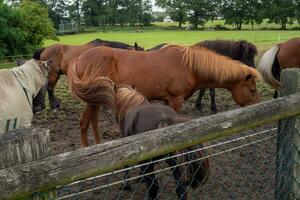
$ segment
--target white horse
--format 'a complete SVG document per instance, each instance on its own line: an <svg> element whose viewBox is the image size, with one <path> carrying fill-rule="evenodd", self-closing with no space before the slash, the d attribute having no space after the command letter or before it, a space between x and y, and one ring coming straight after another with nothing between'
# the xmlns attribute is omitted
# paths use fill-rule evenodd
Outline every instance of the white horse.
<svg viewBox="0 0 300 200"><path fill-rule="evenodd" d="M1 69L0 72L0 135L6 132L9 130L23 127L26 128L31 126L31 122L33 115L33 98L37 95L39 91L46 82L49 70L49 67L47 61L36 61L32 59L27 61L21 66L10 69Z"/></svg>

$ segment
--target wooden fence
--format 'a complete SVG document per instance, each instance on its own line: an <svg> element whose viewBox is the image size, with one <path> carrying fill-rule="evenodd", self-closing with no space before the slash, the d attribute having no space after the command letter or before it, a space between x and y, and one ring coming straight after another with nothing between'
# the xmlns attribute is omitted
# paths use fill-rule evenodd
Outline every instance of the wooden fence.
<svg viewBox="0 0 300 200"><path fill-rule="evenodd" d="M300 70L288 70L283 73L283 89L289 92L281 91L281 95L289 95L277 99L246 107L192 120L188 122L132 136L127 138L119 139L109 142L65 153L44 158L29 162L0 169L0 199L14 199L28 197L34 192L39 191L45 191L60 185L65 185L77 180L83 179L113 171L132 164L160 155L166 154L177 150L182 149L208 141L229 136L257 126L292 117L293 125L287 127L291 130L285 130L280 132L299 133L300 93L294 93L300 91ZM299 165L293 164L286 167L279 162L277 173L288 168L296 179L299 180ZM293 197L299 197L299 187L295 181L287 180L283 180L282 176L278 176L278 181L289 184L290 188L293 188ZM298 152L291 152L292 159L299 159ZM284 184L278 184L277 191L283 191ZM294 140L300 140L295 135ZM278 197L278 199L286 199L283 197ZM281 158L281 162L286 161ZM293 81L291 85L290 80Z"/></svg>

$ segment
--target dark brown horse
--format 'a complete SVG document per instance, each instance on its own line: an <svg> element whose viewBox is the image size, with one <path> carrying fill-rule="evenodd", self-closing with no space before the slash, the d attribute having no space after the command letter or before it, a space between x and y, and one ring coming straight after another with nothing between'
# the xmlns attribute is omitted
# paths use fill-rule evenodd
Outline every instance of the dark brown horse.
<svg viewBox="0 0 300 200"><path fill-rule="evenodd" d="M275 91L274 97L276 98L278 94L277 95L277 90L280 86L280 74L282 69L291 68L296 67L294 68L299 68L300 66L300 38L293 38L281 43L280 43L270 49L264 53L259 63L257 68L261 73L265 81L276 90Z"/></svg>
<svg viewBox="0 0 300 200"><path fill-rule="evenodd" d="M118 86L115 92L115 101L117 120L120 126L122 137L125 137L145 132L183 122L189 121L190 119L179 115L171 108L167 106L159 104L150 104L145 97L128 86ZM191 185L194 189L208 180L209 172L209 162L208 158L202 160L198 162L194 162L193 165L188 165L186 170L190 174L191 180L184 180L181 168L178 164L176 157L173 157L166 160L166 162L170 167L174 167L172 171L176 184L176 193L179 199L187 199L187 192L186 187ZM153 172L155 163L151 162L150 164L146 164L141 167L141 172L145 175L143 179L147 186L147 192L150 199L156 199L158 194L159 186L158 182L154 174L148 174ZM198 156L194 151L189 157L196 159L204 157L203 152L200 151ZM160 159L165 156L161 156L142 162L145 163ZM187 159L185 162L193 160Z"/></svg>
<svg viewBox="0 0 300 200"><path fill-rule="evenodd" d="M254 59L254 58L257 53L257 51L256 46L248 42L243 40L239 41L223 40L212 40L210 41L205 41L199 42L193 45L194 46L200 46L205 47L218 53L222 55L226 56L244 63L245 64L251 67L255 68ZM210 106L212 111L217 113L217 108L215 100L215 89L210 87L211 106ZM204 88L199 90L199 94L196 103L196 107L199 111L203 109L201 101L206 89ZM166 43L162 43L150 49L147 50L149 51L156 50L161 48L166 45L168 45Z"/></svg>
<svg viewBox="0 0 300 200"><path fill-rule="evenodd" d="M49 82L47 90L48 90L48 96L50 103L51 109L55 109L61 107L58 99L54 94L54 90L57 82L61 74L67 74L67 70L68 64L71 60L80 55L88 49L98 46L106 46L114 48L119 48L131 50L145 50L140 47L135 43L135 47L124 43L112 41L108 41L97 39L89 42L83 45L78 46L58 44L55 44L48 47L37 50L33 55L34 59L43 61L51 59L52 63L50 67L51 69L49 73Z"/></svg>
<svg viewBox="0 0 300 200"><path fill-rule="evenodd" d="M203 47L186 47L175 45L170 45L156 51L132 51L103 47L96 47L86 51L71 62L68 68L68 75L69 87L75 96L88 104L81 117L80 122L81 128L82 146L87 146L87 131L91 122L96 143L100 142L97 126L99 108L103 102L101 95L104 91L102 82L106 80L106 76L117 84L127 84L134 87L148 99L163 100L172 108L178 112L181 107L183 102L191 96L197 89L210 87L223 88L230 90L233 98L239 105L244 106L257 103L259 102L259 96L257 92L255 79L260 78L260 74L256 70L241 63L215 53Z"/></svg>

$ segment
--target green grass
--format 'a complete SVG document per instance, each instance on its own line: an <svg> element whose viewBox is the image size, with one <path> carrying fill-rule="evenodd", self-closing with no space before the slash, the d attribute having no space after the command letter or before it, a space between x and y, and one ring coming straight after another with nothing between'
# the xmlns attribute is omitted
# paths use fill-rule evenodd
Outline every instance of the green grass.
<svg viewBox="0 0 300 200"><path fill-rule="evenodd" d="M294 37L300 36L300 31L256 31L196 31L174 30L144 30L143 32L137 33L133 31L113 31L97 32L73 35L68 35L59 37L60 41L58 43L66 44L77 45L83 44L96 38L107 40L118 41L124 42L133 45L135 41L141 46L147 49L161 43L172 43L190 45L199 41L206 40L223 39L238 40L243 39L258 45L258 48L266 49L278 42ZM45 40L45 47L58 42L51 40Z"/></svg>
<svg viewBox="0 0 300 200"><path fill-rule="evenodd" d="M210 40L221 39L238 40L242 39L254 43L257 47L259 51L259 56L257 56L255 60L259 59L261 54L266 50L275 44L293 37L297 37L300 36L300 31L294 30L281 31L279 30L260 30L224 31L197 31L175 30L161 30L155 26L148 28L143 28L142 32L135 32L135 27L131 27L110 29L98 27L96 32L78 34L61 36L59 37L60 41L46 40L44 45L47 46L57 43L73 45L80 45L97 38L114 41L119 41L133 45L136 41L140 47L141 46L147 49L161 43L173 43L186 45L190 45L203 40ZM8 68L16 65L14 63L6 64L0 63L0 68Z"/></svg>

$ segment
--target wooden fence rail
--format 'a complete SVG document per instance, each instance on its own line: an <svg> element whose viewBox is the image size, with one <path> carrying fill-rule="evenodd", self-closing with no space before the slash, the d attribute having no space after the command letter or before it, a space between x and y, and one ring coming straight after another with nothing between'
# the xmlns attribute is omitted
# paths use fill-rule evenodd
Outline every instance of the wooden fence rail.
<svg viewBox="0 0 300 200"><path fill-rule="evenodd" d="M0 170L0 199L13 199L27 196L36 191L41 191L53 188L59 185L64 185L80 179L83 179L115 170L140 161L188 147L207 141L232 135L241 131L261 125L300 114L300 92L292 95L250 106L210 116L195 119L188 122L140 134L126 138L113 141L53 156L39 160L7 168Z"/></svg>

